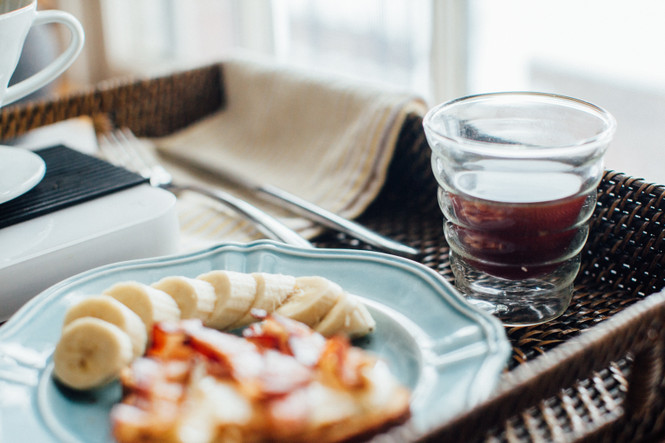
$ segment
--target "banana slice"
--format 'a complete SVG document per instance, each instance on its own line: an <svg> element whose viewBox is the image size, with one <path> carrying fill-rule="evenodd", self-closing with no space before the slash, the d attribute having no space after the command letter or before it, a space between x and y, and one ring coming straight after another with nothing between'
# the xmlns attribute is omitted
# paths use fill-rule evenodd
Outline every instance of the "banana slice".
<svg viewBox="0 0 665 443"><path fill-rule="evenodd" d="M167 320L177 321L180 317L180 311L174 299L166 293L143 283L130 281L117 283L103 293L110 296L124 304L138 315L144 323L148 337L151 336L154 323Z"/></svg>
<svg viewBox="0 0 665 443"><path fill-rule="evenodd" d="M133 311L117 300L107 295L100 295L87 298L74 305L67 310L63 323L63 328L77 319L85 317L94 317L108 322L118 327L128 335L132 344L133 356L136 358L144 354L147 343L147 335L145 326L140 317Z"/></svg>
<svg viewBox="0 0 665 443"><path fill-rule="evenodd" d="M215 303L215 289L210 283L199 279L190 278L182 276L171 276L166 277L151 285L153 287L167 293L176 301L181 313L181 318L185 319L190 318L196 318L204 321L209 317L213 310Z"/></svg>
<svg viewBox="0 0 665 443"><path fill-rule="evenodd" d="M222 270L216 270L198 276L197 278L210 283L214 288L216 296L216 300L214 310L205 323L206 326L221 330L227 328L244 316L249 310L253 303L256 294L257 284L255 279L251 274Z"/></svg>
<svg viewBox="0 0 665 443"><path fill-rule="evenodd" d="M54 375L63 383L71 388L83 390L102 386L118 377L121 370L132 361L132 345L129 336L118 327L101 319L92 317L85 317L74 320L64 328L63 332L54 352Z"/></svg>
<svg viewBox="0 0 665 443"><path fill-rule="evenodd" d="M295 277L281 274L259 273L253 273L252 275L256 282L256 295L254 301L249 310L244 316L229 327L231 329L244 326L256 321L250 312L254 309L264 310L267 313L272 313L290 296L296 291L296 281Z"/></svg>
<svg viewBox="0 0 665 443"><path fill-rule="evenodd" d="M337 284L325 278L318 276L296 277L296 285L298 289L285 303L276 310L276 313L304 323L313 328L318 324L344 294L343 289Z"/></svg>
<svg viewBox="0 0 665 443"><path fill-rule="evenodd" d="M322 319L314 328L318 332L324 336L329 337L338 333L343 333L352 338L366 335L373 331L376 325L375 321L365 306L355 295L346 292L338 301L335 305Z"/></svg>

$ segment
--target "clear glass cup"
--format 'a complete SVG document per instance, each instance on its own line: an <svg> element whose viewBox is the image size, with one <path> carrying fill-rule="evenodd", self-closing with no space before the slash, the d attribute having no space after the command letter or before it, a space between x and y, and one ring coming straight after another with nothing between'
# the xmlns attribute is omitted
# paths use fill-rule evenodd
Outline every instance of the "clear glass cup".
<svg viewBox="0 0 665 443"><path fill-rule="evenodd" d="M580 254L588 235L588 222L595 208L597 187L604 171L603 157L615 131L616 120L606 111L592 104L574 98L550 94L526 92L507 92L469 96L450 101L433 108L426 115L423 122L426 136L432 151L432 167L439 185L438 194L439 205L445 217L444 234L450 248L450 259L456 286L471 302L493 313L507 325L529 325L542 323L560 316L569 306L573 291L573 283L580 267Z"/></svg>

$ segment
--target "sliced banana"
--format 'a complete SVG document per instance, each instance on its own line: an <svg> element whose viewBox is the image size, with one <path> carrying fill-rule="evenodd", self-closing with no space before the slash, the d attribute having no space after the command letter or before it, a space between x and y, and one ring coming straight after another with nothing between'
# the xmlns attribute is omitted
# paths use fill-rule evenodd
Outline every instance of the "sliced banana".
<svg viewBox="0 0 665 443"><path fill-rule="evenodd" d="M82 317L74 320L65 327L53 355L54 369L54 375L63 383L71 388L83 390L99 387L117 378L121 370L131 362L133 354L131 341L128 335L117 326L101 319L92 317Z"/></svg>
<svg viewBox="0 0 665 443"><path fill-rule="evenodd" d="M203 280L181 276L166 277L151 285L153 287L169 294L176 302L180 310L182 319L195 318L205 321L213 311L216 299L214 287L208 282Z"/></svg>
<svg viewBox="0 0 665 443"><path fill-rule="evenodd" d="M262 310L267 313L271 313L281 306L284 301L296 291L296 278L292 276L280 274L262 273L253 273L252 275L256 282L256 291L255 298L248 312L241 318L232 324L229 328L235 328L245 326L257 320L252 316L251 311L255 309Z"/></svg>
<svg viewBox="0 0 665 443"><path fill-rule="evenodd" d="M143 283L130 281L117 283L103 293L112 297L124 304L138 315L144 323L148 337L151 336L154 323L168 320L177 321L180 317L180 311L174 299L166 293Z"/></svg>
<svg viewBox="0 0 665 443"><path fill-rule="evenodd" d="M63 327L65 327L77 319L85 317L94 317L108 322L118 327L128 335L132 344L133 354L135 358L144 354L147 343L147 334L145 326L141 319L137 314L122 303L115 299L107 295L99 295L86 298L82 300L68 309L63 322Z"/></svg>
<svg viewBox="0 0 665 443"><path fill-rule="evenodd" d="M355 295L349 293L345 293L313 329L320 333L325 337L329 337L337 333L344 333L351 337L358 337L366 335L373 331L376 325L375 321L365 306Z"/></svg>
<svg viewBox="0 0 665 443"><path fill-rule="evenodd" d="M306 324L311 327L315 327L333 307L340 298L344 296L344 291L339 285L325 278L318 276L296 277L296 285L298 289L286 302L275 311L276 313Z"/></svg>
<svg viewBox="0 0 665 443"><path fill-rule="evenodd" d="M214 288L216 296L215 306L212 313L208 318L204 325L221 330L226 329L248 313L254 301L257 288L257 283L253 276L250 274L224 270L216 270L198 276L197 278L210 283Z"/></svg>

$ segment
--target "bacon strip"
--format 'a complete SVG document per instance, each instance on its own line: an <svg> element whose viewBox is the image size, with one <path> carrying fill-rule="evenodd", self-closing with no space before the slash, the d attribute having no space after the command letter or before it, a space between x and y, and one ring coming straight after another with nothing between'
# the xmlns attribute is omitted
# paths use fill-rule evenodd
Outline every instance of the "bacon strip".
<svg viewBox="0 0 665 443"><path fill-rule="evenodd" d="M359 349L352 347L347 337L340 336L327 339L301 323L273 314L245 329L240 337L204 327L199 320L184 320L177 323L159 323L154 326L152 344L145 357L136 360L121 378L125 393L122 404L114 406L111 416L114 435L118 441L179 441L178 424L188 409L189 389L205 377L229 384L252 408L254 418L248 423L212 423L213 434L223 439L227 432L252 435L252 441L285 441L308 441L316 435L316 423L312 423L313 408L324 407L328 415L331 410L322 398L341 398L353 402L354 393L372 392L371 380L366 379L366 369L373 366L377 360ZM408 397L400 390L400 418L408 407ZM335 429L339 436L354 432L340 424ZM353 412L364 411L362 402L353 406ZM344 393L344 397L335 397L334 392ZM395 421L395 413L385 419ZM361 419L355 426L366 426ZM216 416L209 411L202 411L212 417ZM328 388L331 394L321 394ZM373 410L373 422L378 420Z"/></svg>

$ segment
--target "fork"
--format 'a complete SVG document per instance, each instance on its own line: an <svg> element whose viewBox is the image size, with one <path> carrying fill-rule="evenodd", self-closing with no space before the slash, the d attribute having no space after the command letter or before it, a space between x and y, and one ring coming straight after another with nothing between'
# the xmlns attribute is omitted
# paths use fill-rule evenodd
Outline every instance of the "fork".
<svg viewBox="0 0 665 443"><path fill-rule="evenodd" d="M225 205L253 223L259 231L268 238L298 247L313 248L311 243L277 219L245 201L223 191L208 189L194 184L174 183L171 175L160 163L156 155L139 139L127 128L123 128L98 135L98 145L103 156L110 162L139 174L148 180L152 186L163 188L175 193L186 191L194 192L212 199Z"/></svg>

